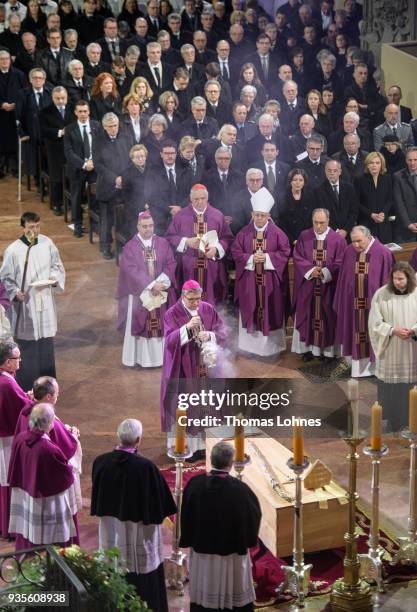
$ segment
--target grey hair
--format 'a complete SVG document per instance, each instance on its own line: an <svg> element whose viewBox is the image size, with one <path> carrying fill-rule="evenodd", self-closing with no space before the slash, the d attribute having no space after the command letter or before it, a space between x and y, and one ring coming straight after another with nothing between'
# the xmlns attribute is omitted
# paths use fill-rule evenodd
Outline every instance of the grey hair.
<svg viewBox="0 0 417 612"><path fill-rule="evenodd" d="M55 417L55 412L53 406L49 404L45 403L39 403L33 407L29 419L29 429L34 429L35 428L46 432L53 421Z"/></svg>
<svg viewBox="0 0 417 612"><path fill-rule="evenodd" d="M312 212L312 219L314 219L315 214L320 213L320 212L325 214L328 221L330 217L330 215L329 210L325 208L314 208Z"/></svg>
<svg viewBox="0 0 417 612"><path fill-rule="evenodd" d="M135 45L131 45L127 48L125 56L126 55L135 55L139 57L140 55L140 50L138 46Z"/></svg>
<svg viewBox="0 0 417 612"><path fill-rule="evenodd" d="M63 92L67 93L67 90L62 86L57 86L52 89L52 96L55 93L63 93Z"/></svg>
<svg viewBox="0 0 417 612"><path fill-rule="evenodd" d="M265 104L263 110L264 113L269 114L265 109L269 106L271 106L275 107L277 111L281 111L281 105L279 101L274 99L269 99Z"/></svg>
<svg viewBox="0 0 417 612"><path fill-rule="evenodd" d="M101 53L102 49L101 45L95 42L91 42L93 43L88 44L86 48L86 52L88 56L89 51L93 50L94 48L98 48L100 51Z"/></svg>
<svg viewBox="0 0 417 612"><path fill-rule="evenodd" d="M248 179L250 175L256 174L261 175L263 179L264 178L264 174L262 170L255 168L249 168L246 172L245 178Z"/></svg>
<svg viewBox="0 0 417 612"><path fill-rule="evenodd" d="M331 163L336 163L338 166L340 170L341 168L341 164L340 160L329 158L331 159L327 159L325 163L325 166L329 165Z"/></svg>
<svg viewBox="0 0 417 612"><path fill-rule="evenodd" d="M241 97L242 95L242 94L251 93L257 94L257 88L251 85L245 85L241 90Z"/></svg>
<svg viewBox="0 0 417 612"><path fill-rule="evenodd" d="M196 96L192 98L191 103L191 107L192 107L198 104L204 104L205 108L207 106L207 102L206 101L203 97L199 96Z"/></svg>
<svg viewBox="0 0 417 612"><path fill-rule="evenodd" d="M307 146L311 143L314 143L319 144L324 147L324 143L323 139L320 135L316 134L318 135L309 136L311 137L307 138L306 146Z"/></svg>
<svg viewBox="0 0 417 612"><path fill-rule="evenodd" d="M72 34L76 34L78 38L78 33L76 29L71 28L64 30L64 38L68 35Z"/></svg>
<svg viewBox="0 0 417 612"><path fill-rule="evenodd" d="M220 147L216 149L215 154L215 159L217 159L219 155L224 154L228 154L230 158L232 157L232 153L231 152L228 148L224 147Z"/></svg>
<svg viewBox="0 0 417 612"><path fill-rule="evenodd" d="M221 138L222 138L223 134L225 129L228 129L233 128L237 133L237 129L234 125L225 123L227 124L223 124L218 133L218 137Z"/></svg>
<svg viewBox="0 0 417 612"><path fill-rule="evenodd" d="M109 123L116 120L119 124L119 119L117 115L116 114L112 112L107 112L103 117L101 122L103 127L104 127Z"/></svg>
<svg viewBox="0 0 417 612"><path fill-rule="evenodd" d="M126 445L130 445L136 443L138 439L142 437L143 429L142 423L138 420L129 418L122 421L119 425L117 429L117 435L121 444Z"/></svg>
<svg viewBox="0 0 417 612"><path fill-rule="evenodd" d="M333 67L335 67L337 63L336 57L332 54L330 53L328 53L322 57L319 61L321 62L325 60L329 61L332 63Z"/></svg>
<svg viewBox="0 0 417 612"><path fill-rule="evenodd" d="M216 469L220 469L230 468L232 465L234 457L234 448L231 444L222 441L214 445L211 452L210 459L212 467Z"/></svg>
<svg viewBox="0 0 417 612"><path fill-rule="evenodd" d="M163 115L159 113L154 113L150 118L148 122L148 127L150 127L155 123L159 123L163 125L166 131L168 127L168 124L166 119Z"/></svg>
<svg viewBox="0 0 417 612"><path fill-rule="evenodd" d="M219 82L219 81L213 79L211 80L206 81L204 88L205 93L207 89L209 86L216 85L218 88L220 92L221 90L221 85Z"/></svg>
<svg viewBox="0 0 417 612"><path fill-rule="evenodd" d="M170 13L167 18L168 23L175 20L176 21L181 20L181 15L178 13Z"/></svg>
<svg viewBox="0 0 417 612"><path fill-rule="evenodd" d="M181 46L180 51L182 53L191 49L191 50L195 50L195 48L192 44L186 43Z"/></svg>
<svg viewBox="0 0 417 612"><path fill-rule="evenodd" d="M360 119L359 115L355 112L354 111L350 111L346 113L345 114L343 118L348 118L353 119L359 124Z"/></svg>
<svg viewBox="0 0 417 612"><path fill-rule="evenodd" d="M74 59L70 61L68 65L68 70L72 75L72 69L80 65L84 68L84 66L82 62L76 59Z"/></svg>
<svg viewBox="0 0 417 612"><path fill-rule="evenodd" d="M298 91L298 87L297 83L293 80L287 80L289 81L285 81L282 89L283 91L284 92L288 87L289 86L295 86L297 89L297 93Z"/></svg>
<svg viewBox="0 0 417 612"><path fill-rule="evenodd" d="M258 125L261 120L266 120L273 123L274 119L272 115L268 113L264 113L260 115L258 119Z"/></svg>
<svg viewBox="0 0 417 612"><path fill-rule="evenodd" d="M1 50L0 51L0 57L2 57L6 56L10 58L11 56L11 55L8 50L3 49Z"/></svg>
<svg viewBox="0 0 417 612"><path fill-rule="evenodd" d="M162 48L159 42L153 41L148 43L147 42L146 49L149 50L154 48L158 48L160 50L162 50Z"/></svg>
<svg viewBox="0 0 417 612"><path fill-rule="evenodd" d="M46 73L42 68L38 68L36 67L31 69L28 76L29 76L29 80L30 82L32 78L35 73L42 73L44 79L45 78L46 80Z"/></svg>
<svg viewBox="0 0 417 612"><path fill-rule="evenodd" d="M362 225L357 225L353 227L350 233L351 237L355 231L359 231L364 234L368 238L372 236L371 231L366 226Z"/></svg>
<svg viewBox="0 0 417 612"><path fill-rule="evenodd" d="M345 145L346 139L354 137L356 139L359 145L360 145L360 136L359 138L358 134L348 133L350 134L346 134L343 139L343 142Z"/></svg>

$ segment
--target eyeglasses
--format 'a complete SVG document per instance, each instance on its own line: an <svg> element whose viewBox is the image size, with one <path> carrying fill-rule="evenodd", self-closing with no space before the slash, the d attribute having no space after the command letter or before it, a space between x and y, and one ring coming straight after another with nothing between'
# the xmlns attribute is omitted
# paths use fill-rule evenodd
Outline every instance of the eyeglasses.
<svg viewBox="0 0 417 612"><path fill-rule="evenodd" d="M20 357L9 357L9 360L15 360L22 361L22 358Z"/></svg>

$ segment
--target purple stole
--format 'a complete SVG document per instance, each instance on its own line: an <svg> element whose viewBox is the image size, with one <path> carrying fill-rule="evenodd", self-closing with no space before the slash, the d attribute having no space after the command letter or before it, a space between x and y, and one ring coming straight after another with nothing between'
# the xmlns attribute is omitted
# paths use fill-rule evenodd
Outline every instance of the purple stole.
<svg viewBox="0 0 417 612"><path fill-rule="evenodd" d="M312 301L313 309L311 321L313 336L313 340L312 344L315 346L322 346L323 333L324 329L324 324L322 316L322 286L321 277L314 279L313 302ZM327 245L326 240L319 240L315 239L313 250L313 261L315 266L321 268L326 267Z"/></svg>
<svg viewBox="0 0 417 612"><path fill-rule="evenodd" d="M355 343L357 347L359 359L368 357L370 353L370 349L368 329L368 316L369 312L368 293L369 255L363 251L356 255L355 274L355 296L354 303L355 325Z"/></svg>
<svg viewBox="0 0 417 612"><path fill-rule="evenodd" d="M255 263L255 270L256 298L257 301L256 318L257 330L261 331L263 330L264 310L264 296L266 283L264 265L263 263ZM267 247L266 240L264 236L264 231L256 231L256 235L253 241L253 253L265 252Z"/></svg>
<svg viewBox="0 0 417 612"><path fill-rule="evenodd" d="M196 280L203 289L202 298L203 302L206 298L207 276L207 259L201 251L197 248L197 259L196 266L194 274L194 280ZM194 233L197 238L201 238L208 230L207 221L204 221L204 213L199 214L195 213L197 218L194 222Z"/></svg>
<svg viewBox="0 0 417 612"><path fill-rule="evenodd" d="M147 337L149 338L162 337L162 330L160 314L160 309L158 308L148 312L147 323ZM146 247L141 243L140 243L143 247L143 255L148 274L152 280L155 280L155 271L156 253L152 240L152 247Z"/></svg>

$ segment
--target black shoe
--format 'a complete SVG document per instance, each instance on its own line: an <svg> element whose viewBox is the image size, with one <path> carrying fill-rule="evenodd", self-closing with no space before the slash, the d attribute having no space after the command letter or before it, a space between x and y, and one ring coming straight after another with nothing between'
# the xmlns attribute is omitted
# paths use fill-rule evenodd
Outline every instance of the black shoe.
<svg viewBox="0 0 417 612"><path fill-rule="evenodd" d="M188 463L195 463L199 461L204 461L206 458L206 451L202 449L194 452L192 456L188 459L187 460Z"/></svg>
<svg viewBox="0 0 417 612"><path fill-rule="evenodd" d="M74 237L79 238L83 237L83 233L81 228L80 227L76 227L74 230Z"/></svg>
<svg viewBox="0 0 417 612"><path fill-rule="evenodd" d="M63 211L62 211L61 207L53 207L53 214L56 216L61 216L63 215Z"/></svg>
<svg viewBox="0 0 417 612"><path fill-rule="evenodd" d="M104 249L102 252L102 257L107 260L110 260L114 258L114 253L109 249Z"/></svg>
<svg viewBox="0 0 417 612"><path fill-rule="evenodd" d="M83 234L87 234L89 230L85 227L83 226L82 225L81 230Z"/></svg>
<svg viewBox="0 0 417 612"><path fill-rule="evenodd" d="M302 355L302 361L305 362L309 362L313 360L314 358L314 356L312 352L310 350Z"/></svg>

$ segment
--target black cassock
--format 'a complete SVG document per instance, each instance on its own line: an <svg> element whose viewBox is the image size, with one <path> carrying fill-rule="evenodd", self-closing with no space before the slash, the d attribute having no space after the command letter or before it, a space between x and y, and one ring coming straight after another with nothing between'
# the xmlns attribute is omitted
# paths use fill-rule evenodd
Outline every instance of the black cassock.
<svg viewBox="0 0 417 612"><path fill-rule="evenodd" d="M208 474L199 475L191 478L184 490L181 514L181 533L180 546L184 548L191 548L198 553L224 556L233 554L246 555L248 550L257 544L261 517L261 511L258 499L251 489L244 483L222 471L214 470ZM252 603L234 610L244 612L254 609ZM190 610L197 612L206 609L192 602Z"/></svg>
<svg viewBox="0 0 417 612"><path fill-rule="evenodd" d="M168 486L156 465L149 460L137 454L119 450L115 450L99 456L94 461L92 471L92 478L93 486L92 490L91 515L102 517L109 516L114 517L121 521L141 522L145 525L160 525L166 517L176 513L176 506ZM140 596L154 612L168 612L163 562L157 569L145 574L131 573L127 575L128 579L135 587Z"/></svg>

